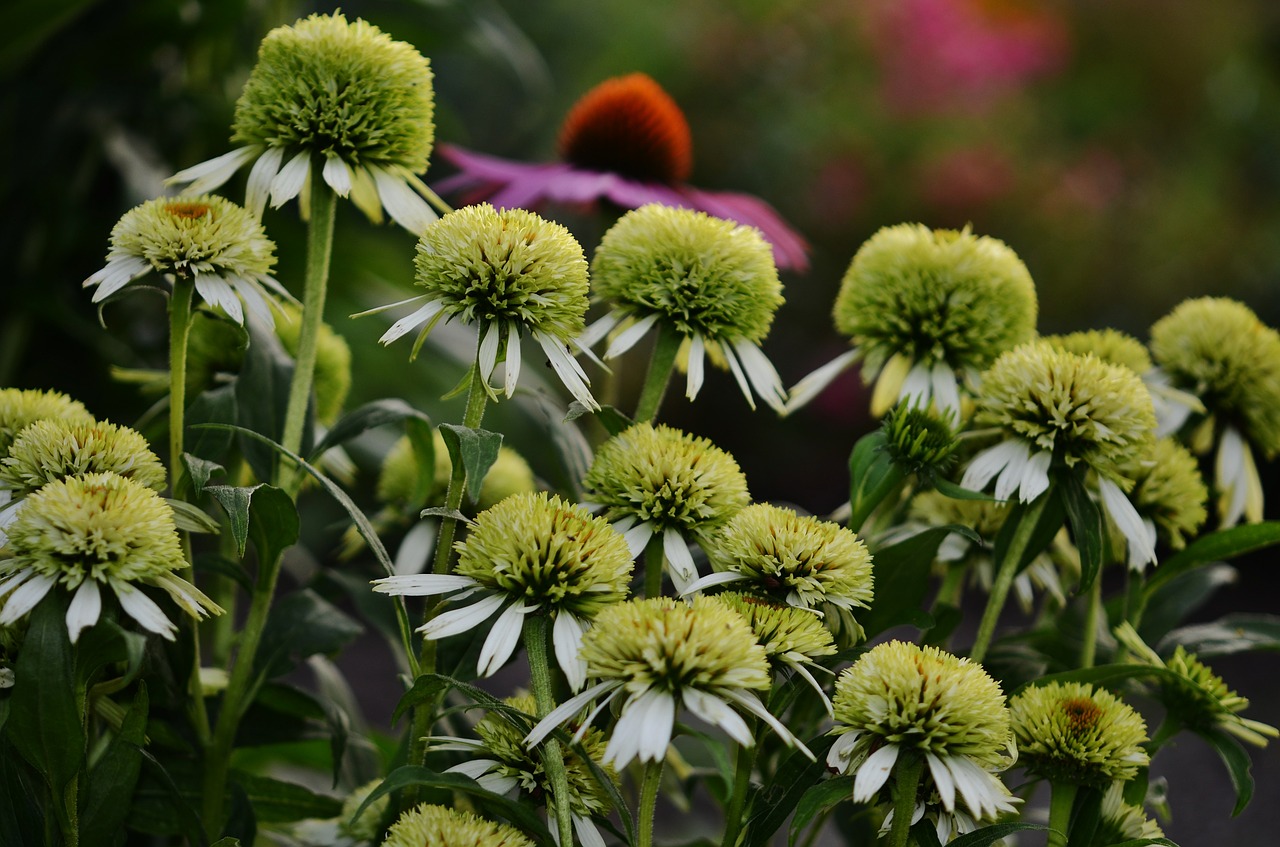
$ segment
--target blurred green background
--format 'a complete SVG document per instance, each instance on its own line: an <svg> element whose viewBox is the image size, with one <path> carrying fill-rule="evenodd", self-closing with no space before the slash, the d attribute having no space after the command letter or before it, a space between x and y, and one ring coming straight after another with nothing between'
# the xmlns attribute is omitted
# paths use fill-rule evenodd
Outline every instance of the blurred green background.
<svg viewBox="0 0 1280 847"><path fill-rule="evenodd" d="M368 0L341 4L430 56L436 75L438 140L529 162L551 159L560 118L583 92L606 77L639 70L651 74L686 110L694 140L694 186L751 192L772 203L813 244L811 271L784 275L786 299L765 349L789 384L845 348L828 315L841 275L859 244L881 226L908 221L973 230L1005 240L1023 257L1038 285L1043 333L1112 326L1146 339L1147 327L1187 296L1228 295L1242 299L1273 327L1280 321L1280 5L1271 0L1172 3L1167 0L648 0ZM110 228L125 210L159 193L165 175L228 150L232 107L267 30L333 6L266 0L8 0L0 40L0 152L4 226L0 228L0 385L60 388L83 400L99 416L130 422L151 402L109 380L109 367L164 367L166 328L159 296L139 296L107 309L105 331L79 282L103 264ZM740 458L756 496L827 512L847 496L844 462L850 445L868 426L864 389L849 373L816 404L782 423L766 412L750 416L729 376L712 373L696 406L673 391L663 418L713 439ZM374 343L386 322L346 320L347 313L410 295L413 239L396 228L371 226L347 205L340 208L329 319L352 343L356 370L352 402L403 395L444 420L457 419L437 400L458 378L458 367L429 352L410 365L404 345L385 350ZM1169 834L1189 844L1280 829L1280 809L1264 801L1280 784L1280 769L1272 750L1258 759L1259 801L1232 825L1225 793L1194 812L1194 781L1175 782L1174 807L1184 809ZM280 245L280 279L298 289L302 227L293 204L266 214L267 229ZM1266 580L1229 596L1232 607L1274 611L1275 592ZM557 476L533 429L510 433L545 478ZM564 214L590 251L607 220ZM519 428L517 411L486 423ZM244 174L224 190L242 198ZM1252 696L1276 702L1275 685ZM429 182L449 173L443 164L426 175Z"/></svg>

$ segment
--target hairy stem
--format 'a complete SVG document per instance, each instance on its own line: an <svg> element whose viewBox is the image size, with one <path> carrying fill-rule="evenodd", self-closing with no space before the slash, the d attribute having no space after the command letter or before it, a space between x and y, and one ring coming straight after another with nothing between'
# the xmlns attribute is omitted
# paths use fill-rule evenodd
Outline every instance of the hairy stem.
<svg viewBox="0 0 1280 847"><path fill-rule="evenodd" d="M1048 502L1051 492L1045 492L1028 506L1022 515L997 570L996 575L970 656L973 661L981 662L991 642L999 616L1003 609L1021 561L1029 544L1036 525Z"/></svg>
<svg viewBox="0 0 1280 847"><path fill-rule="evenodd" d="M1092 668L1095 662L1099 623L1102 612L1102 579L1100 573L1096 575L1088 595L1086 611L1082 634L1083 638L1080 657L1080 668Z"/></svg>
<svg viewBox="0 0 1280 847"><path fill-rule="evenodd" d="M1068 843L1068 832L1075 799L1078 792L1078 786L1071 783L1053 782L1051 790L1050 814L1048 823L1049 829L1047 840L1047 847L1065 847Z"/></svg>
<svg viewBox="0 0 1280 847"><path fill-rule="evenodd" d="M662 593L663 577L663 569L665 558L661 532L653 534L644 550L645 576L645 598L661 597Z"/></svg>
<svg viewBox="0 0 1280 847"><path fill-rule="evenodd" d="M541 614L525 617L523 633L530 669L530 676L536 704L537 718L543 718L556 707L548 650L548 617ZM567 775L561 746L555 738L549 738L543 745L543 762L549 783L558 832L560 845L573 845L573 834Z"/></svg>
<svg viewBox="0 0 1280 847"><path fill-rule="evenodd" d="M750 789L750 780L754 767L758 745L739 745L736 758L734 782L730 801L726 811L726 827L721 843L722 847L734 847L745 823L745 815L747 796ZM756 718L748 718L748 723L754 737L757 723Z"/></svg>
<svg viewBox="0 0 1280 847"><path fill-rule="evenodd" d="M914 814L918 785L925 763L923 757L914 751L903 750L894 769L895 782L893 818L888 840L889 847L904 847L908 844L911 822Z"/></svg>
<svg viewBox="0 0 1280 847"><path fill-rule="evenodd" d="M634 417L637 422L653 421L657 415L668 385L683 338L675 328L659 323L659 331Z"/></svg>
<svg viewBox="0 0 1280 847"><path fill-rule="evenodd" d="M638 825L636 847L652 847L657 796L665 759L645 762L637 811Z"/></svg>

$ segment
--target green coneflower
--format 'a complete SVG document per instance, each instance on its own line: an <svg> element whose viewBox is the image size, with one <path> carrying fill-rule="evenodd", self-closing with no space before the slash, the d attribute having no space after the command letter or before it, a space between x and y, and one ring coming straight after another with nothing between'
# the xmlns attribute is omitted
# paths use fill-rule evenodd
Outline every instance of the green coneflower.
<svg viewBox="0 0 1280 847"><path fill-rule="evenodd" d="M926 407L931 403L959 419L960 407L959 382L969 384L1002 353L1034 337L1037 309L1035 288L1027 268L1010 248L995 238L974 235L968 230L932 230L918 223L884 227L861 246L845 274L833 310L837 330L851 338L854 348L806 377L792 389L788 412L806 404L848 366L862 358L864 379L877 382L872 401L872 414L881 415L896 401L910 401Z"/></svg>
<svg viewBox="0 0 1280 847"><path fill-rule="evenodd" d="M699 542L750 502L746 479L733 457L705 438L694 436L668 426L638 423L601 445L583 482L589 500L604 507L604 516L626 537L633 555L639 555L656 535L661 537L665 558L677 591L684 591L698 576L688 543Z"/></svg>
<svg viewBox="0 0 1280 847"><path fill-rule="evenodd" d="M900 405L886 413L882 426L885 436L885 447L896 465L905 472L918 475L928 482L946 473L955 461L954 453L959 444L951 424L927 410L905 405Z"/></svg>
<svg viewBox="0 0 1280 847"><path fill-rule="evenodd" d="M1156 667L1165 668L1177 676L1177 681L1161 678L1162 701L1173 717L1186 727L1200 731L1220 729L1258 747L1266 747L1270 738L1280 737L1280 730L1264 723L1241 717L1239 713L1248 707L1250 701L1230 689L1222 678L1181 645L1177 646L1172 656L1167 661L1145 643L1133 627L1126 621L1114 630L1115 637L1132 653L1135 660Z"/></svg>
<svg viewBox="0 0 1280 847"><path fill-rule="evenodd" d="M537 341L563 384L578 401L592 410L600 408L588 390L590 380L567 349L582 332L588 304L587 264L581 247L567 229L524 209L495 209L485 203L453 211L429 226L417 245L416 284L428 292L422 295L362 313L370 314L410 303L425 302L420 308L395 323L379 340L387 345L421 325L414 353L439 319L458 320L476 328L479 339L476 362L490 395L495 396L488 382L499 360L505 362L504 394L510 398L516 387L521 367L520 340L527 333Z"/></svg>
<svg viewBox="0 0 1280 847"><path fill-rule="evenodd" d="M148 272L193 279L196 292L209 304L220 308L237 323L244 324L244 305L270 325L274 322L270 305L275 299L292 300L291 295L269 274L275 262L275 245L267 237L260 222L245 209L217 195L152 199L125 213L112 230L106 265L83 282L85 287L97 286L91 301L99 303Z"/></svg>
<svg viewBox="0 0 1280 847"><path fill-rule="evenodd" d="M526 614L538 613L554 615L553 639L557 661L576 691L585 682L586 664L579 654L586 626L601 610L626 598L633 562L624 539L602 518L592 516L581 507L542 492L511 495L478 516L466 539L455 546L460 556L454 573L395 576L373 581L375 592L409 596L461 593L478 601L436 616L419 629L430 640L470 631L502 608L479 654L477 672L482 676L492 675L508 660L518 643Z"/></svg>
<svg viewBox="0 0 1280 847"><path fill-rule="evenodd" d="M753 393L780 412L786 397L780 378L760 347L768 334L776 310L784 302L772 250L758 230L688 209L650 203L625 214L605 233L591 263L594 292L614 305L612 311L590 327L583 341L588 347L625 323L605 352L605 360L623 354L657 325L689 341L685 396L694 400L702 387L707 352L726 361L749 405L755 409Z"/></svg>
<svg viewBox="0 0 1280 847"><path fill-rule="evenodd" d="M1124 366L1142 376L1152 368L1152 360L1145 346L1137 339L1125 333L1110 328L1099 330L1089 330L1060 335L1042 336L1043 340L1061 350L1083 356L1092 355L1106 363Z"/></svg>
<svg viewBox="0 0 1280 847"><path fill-rule="evenodd" d="M1142 746L1147 740L1145 722L1136 711L1106 690L1082 683L1052 683L1025 689L1011 700L1010 707L1020 760L1029 771L1055 782L1104 788L1112 782L1133 780L1138 768L1147 765L1149 758Z"/></svg>
<svg viewBox="0 0 1280 847"><path fill-rule="evenodd" d="M1089 843L1090 847L1110 847L1130 840L1163 838L1164 834L1157 822L1149 818L1142 807L1125 803L1123 797L1124 782L1113 782L1103 795L1098 827Z"/></svg>
<svg viewBox="0 0 1280 847"><path fill-rule="evenodd" d="M1002 355L982 377L983 387L974 420L977 425L998 426L1005 440L977 454L966 469L960 485L982 491L994 477L996 498L1004 500L1016 494L1023 503L1032 502L1049 488L1052 468L1064 468L1066 473L1092 471L1104 506L1130 545L1131 554L1143 563L1155 560L1155 550L1135 509L1123 490L1132 483L1123 473L1131 464L1148 460L1154 441L1155 418L1149 392L1131 368L1107 363L1092 355L1079 356L1042 341L1026 344Z"/></svg>
<svg viewBox="0 0 1280 847"><path fill-rule="evenodd" d="M545 772L543 758L524 741L526 732L503 713L490 712L476 725L475 731L479 738L439 737L432 739L431 749L459 751L479 755L446 771L462 773L478 781L482 787L499 794L507 794L514 789L534 797L549 797L548 806L554 807L553 787ZM604 844L592 820L592 816L607 814L611 807L607 793L595 778L589 766L576 751L567 749L564 754L570 812L574 827L584 845ZM603 732L589 727L581 737L580 748L591 760L599 764L604 757L605 743ZM504 699L504 703L528 715L537 714L534 696L525 694ZM601 765L607 776L616 782L617 774L611 765Z"/></svg>
<svg viewBox="0 0 1280 847"><path fill-rule="evenodd" d="M872 559L864 543L851 531L839 525L768 504L755 504L742 509L703 545L716 572L698 580L684 591L689 594L719 584L740 583L737 588L800 608L838 614L841 626L860 639L862 630L853 617L854 607L869 608L873 595Z"/></svg>
<svg viewBox="0 0 1280 847"><path fill-rule="evenodd" d="M1136 481L1129 497L1141 519L1147 536L1153 546L1159 537L1175 549L1182 549L1188 537L1194 537L1206 520L1206 507L1208 493L1195 458L1187 448L1170 438L1160 438L1156 442L1149 460L1133 464L1125 473ZM1131 547L1129 561L1131 568L1141 570L1145 563L1135 560Z"/></svg>
<svg viewBox="0 0 1280 847"><path fill-rule="evenodd" d="M4 597L0 625L12 623L39 603L56 585L74 593L67 614L68 633L74 643L82 630L97 622L101 609L100 584L111 588L125 611L144 628L172 640L177 629L160 608L136 586L143 583L163 589L186 613L198 618L223 611L194 586L173 573L186 566L170 507L152 490L138 482L110 473L96 473L52 481L29 496L9 531L8 558L0 561L0 597Z"/></svg>
<svg viewBox="0 0 1280 847"><path fill-rule="evenodd" d="M635 757L650 763L663 761L672 735L677 708L686 708L699 718L724 730L732 739L747 747L755 743L750 729L735 707L761 718L787 743L809 752L765 707L754 693L771 687L766 654L743 616L711 598L695 598L691 605L665 596L617 603L599 614L581 646L589 678L601 680L549 713L525 739L534 745L589 704L604 696L583 723L579 736L603 708L620 693L626 696L603 759L621 769Z"/></svg>
<svg viewBox="0 0 1280 847"><path fill-rule="evenodd" d="M236 105L232 140L246 145L173 175L169 182L190 184L187 190L197 193L216 189L245 164L254 161L246 191L246 206L259 218L269 197L273 207L279 207L306 190L312 167L321 167L324 181L338 196L349 197L373 222L382 220L382 207L404 228L418 235L436 217L423 197L430 194L416 175L426 170L434 139L434 102L430 64L412 45L394 40L365 20L348 21L341 13L313 16L270 31L261 44L255 66Z"/></svg>
<svg viewBox="0 0 1280 847"><path fill-rule="evenodd" d="M7 455L14 440L23 429L32 423L48 419L60 419L70 423L93 423L94 418L81 403L60 392L10 388L0 388L0 457Z"/></svg>
<svg viewBox="0 0 1280 847"><path fill-rule="evenodd" d="M511 826L486 820L468 812L459 811L436 805L422 804L403 813L387 832L383 847L504 847L535 847L535 842Z"/></svg>
<svg viewBox="0 0 1280 847"><path fill-rule="evenodd" d="M1207 412L1204 435L1218 440L1215 468L1215 486L1220 494L1219 511L1223 526L1235 525L1243 517L1252 523L1262 519L1263 491L1251 448L1259 449L1268 460L1280 452L1280 333L1262 323L1247 306L1227 298L1203 298L1185 301L1151 328L1151 348L1156 364L1173 385L1199 397ZM1191 414L1188 408L1166 428L1171 432L1178 430Z"/></svg>
<svg viewBox="0 0 1280 847"><path fill-rule="evenodd" d="M941 805L948 813L955 813L957 793L975 820L1015 810L1016 801L995 774L1013 764L1010 717L1001 688L978 664L930 646L922 647L908 642L892 641L874 647L837 678L834 711L838 726L831 733L838 736L827 756L827 766L841 773L856 773L852 800L862 803L870 802L883 787L897 763L908 753L922 758Z"/></svg>

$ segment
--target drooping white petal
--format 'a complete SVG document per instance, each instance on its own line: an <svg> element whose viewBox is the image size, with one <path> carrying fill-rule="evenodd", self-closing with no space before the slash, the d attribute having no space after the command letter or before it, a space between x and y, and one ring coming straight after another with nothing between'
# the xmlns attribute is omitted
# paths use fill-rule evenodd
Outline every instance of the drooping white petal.
<svg viewBox="0 0 1280 847"><path fill-rule="evenodd" d="M945 414L953 423L960 420L961 406L956 375L950 365L943 361L938 361L933 367L930 373L933 403L936 409Z"/></svg>
<svg viewBox="0 0 1280 847"><path fill-rule="evenodd" d="M999 500L1008 500L1016 493L1021 485L1024 471L1028 466L1031 460L1031 454L1028 443L1019 439L1011 442L1017 448L1010 451L1008 461L996 481L994 496Z"/></svg>
<svg viewBox="0 0 1280 847"><path fill-rule="evenodd" d="M274 317L267 299L261 288L249 280L236 276L228 276L228 281L234 289L235 293L252 314L256 316L267 328L274 328Z"/></svg>
<svg viewBox="0 0 1280 847"><path fill-rule="evenodd" d="M536 745L562 724L579 713L585 706L601 694L621 687L624 683L619 680L608 680L596 684L565 701L550 712L535 726L524 739L524 744L531 747ZM589 718L583 725L590 725Z"/></svg>
<svg viewBox="0 0 1280 847"><path fill-rule="evenodd" d="M686 596L713 586L748 579L747 576L737 571L724 571L707 575L698 579L680 592L680 596Z"/></svg>
<svg viewBox="0 0 1280 847"><path fill-rule="evenodd" d="M571 812L571 818L573 826L582 847L606 847L606 843L595 825L590 818ZM552 826L552 832L557 830Z"/></svg>
<svg viewBox="0 0 1280 847"><path fill-rule="evenodd" d="M610 344L604 355L605 360L613 358L627 351L639 341L653 326L658 318L657 314L650 314L632 324L618 334Z"/></svg>
<svg viewBox="0 0 1280 847"><path fill-rule="evenodd" d="M244 319L241 304L232 287L223 279L206 274L197 274L194 279L195 287L197 292L205 302L223 309L232 320L238 324L243 325Z"/></svg>
<svg viewBox="0 0 1280 847"><path fill-rule="evenodd" d="M580 691L586 679L587 663L580 655L584 633L587 627L585 623L570 612L562 610L557 614L553 629L553 645L558 665L564 673L573 692Z"/></svg>
<svg viewBox="0 0 1280 847"><path fill-rule="evenodd" d="M504 369L505 373L504 386L504 393L507 398L512 397L517 386L521 367L521 353L519 329L516 322L512 321L508 325L506 344Z"/></svg>
<svg viewBox="0 0 1280 847"><path fill-rule="evenodd" d="M283 148L269 146L255 162L250 172L247 182L245 207L257 218L261 219L266 206L272 182L279 171L283 161Z"/></svg>
<svg viewBox="0 0 1280 847"><path fill-rule="evenodd" d="M895 744L885 744L870 755L859 768L856 775L853 792L853 801L863 803L869 802L886 782L898 758L899 746Z"/></svg>
<svg viewBox="0 0 1280 847"><path fill-rule="evenodd" d="M190 183L183 193L198 194L207 193L222 185L242 166L261 152L263 148L257 145L252 145L233 150L227 153L180 171L165 180L166 184Z"/></svg>
<svg viewBox="0 0 1280 847"><path fill-rule="evenodd" d="M497 353L501 340L501 329L497 323L490 322L485 327L479 344L477 358L481 376L487 390L492 394L492 390L489 385L491 375L496 366Z"/></svg>
<svg viewBox="0 0 1280 847"><path fill-rule="evenodd" d="M861 351L854 347L804 377L788 391L789 398L783 410L784 415L789 414L809 403L837 377L860 357Z"/></svg>
<svg viewBox="0 0 1280 847"><path fill-rule="evenodd" d="M0 547L7 543L7 528L14 523L25 506L26 500L22 499L6 503L0 510ZM8 491L3 494L9 495Z"/></svg>
<svg viewBox="0 0 1280 847"><path fill-rule="evenodd" d="M284 165L273 179L270 186L270 195L272 208L277 208L296 197L300 194L310 175L310 153L305 151L297 154Z"/></svg>
<svg viewBox="0 0 1280 847"><path fill-rule="evenodd" d="M829 717L834 717L833 704L821 685L801 661L797 660L789 666L808 683L819 696Z"/></svg>
<svg viewBox="0 0 1280 847"><path fill-rule="evenodd" d="M407 185L404 180L397 178L383 169L375 166L368 166L367 171L372 174L381 201L390 216L402 227L416 236L421 236L438 217L436 213L424 199Z"/></svg>
<svg viewBox="0 0 1280 847"><path fill-rule="evenodd" d="M923 409L930 405L933 392L932 388L933 384L930 368L923 362L915 362L907 373L899 389L897 399L898 403Z"/></svg>
<svg viewBox="0 0 1280 847"><path fill-rule="evenodd" d="M641 555L645 549L654 532L654 527L649 521L639 523L624 530L615 523L614 528L620 531L623 535L633 559Z"/></svg>
<svg viewBox="0 0 1280 847"><path fill-rule="evenodd" d="M352 176L351 169L344 160L337 156L328 156L322 171L323 179L339 197L347 198L352 188Z"/></svg>
<svg viewBox="0 0 1280 847"><path fill-rule="evenodd" d="M721 699L698 689L689 688L682 691L682 702L691 712L708 724L719 727L735 741L744 746L752 746L754 742L751 730L745 721L737 712Z"/></svg>
<svg viewBox="0 0 1280 847"><path fill-rule="evenodd" d="M490 676L502 667L507 662L519 641L526 613L538 607L527 606L517 602L510 605L502 612L494 623L481 649L477 663L477 674L482 677Z"/></svg>
<svg viewBox="0 0 1280 847"><path fill-rule="evenodd" d="M447 593L473 587L478 584L473 578L449 574L419 574L387 577L372 581L373 591L386 594L410 596L426 596Z"/></svg>
<svg viewBox="0 0 1280 847"><path fill-rule="evenodd" d="M608 335L619 322L620 318L616 312L610 312L595 321L578 336L577 343L581 348L588 348L592 347Z"/></svg>
<svg viewBox="0 0 1280 847"><path fill-rule="evenodd" d="M494 594L484 596L475 603L462 608L450 610L437 616L416 630L423 633L426 638L435 640L466 632L487 620L506 600L503 596Z"/></svg>
<svg viewBox="0 0 1280 847"><path fill-rule="evenodd" d="M686 542L677 529L668 526L663 532L663 544L664 556L668 564L673 583L678 593L682 594L698 577L694 561Z"/></svg>
<svg viewBox="0 0 1280 847"><path fill-rule="evenodd" d="M838 736L836 740L829 749L826 759L827 767L842 774L846 773L851 763L853 753L859 739L863 733L857 730L851 730Z"/></svg>
<svg viewBox="0 0 1280 847"><path fill-rule="evenodd" d="M975 491L983 491L992 478L1002 471L1013 457L1025 453L1026 447L1020 440L1010 439L1001 442L976 454L966 469L960 483L963 488Z"/></svg>
<svg viewBox="0 0 1280 847"><path fill-rule="evenodd" d="M785 744L794 747L812 761L816 761L816 758L806 745L772 714L768 710L753 692L741 691L734 689L724 689L719 692L723 698L738 705L758 717L774 731Z"/></svg>
<svg viewBox="0 0 1280 847"><path fill-rule="evenodd" d="M1018 492L1020 501L1024 503L1031 503L1049 488L1050 480L1048 472L1051 464L1052 452L1042 450L1033 453L1023 469L1019 482Z"/></svg>
<svg viewBox="0 0 1280 847"><path fill-rule="evenodd" d="M728 365L731 372L750 408L754 411L756 407L755 402L748 379L731 346L722 342L719 346L721 353Z"/></svg>
<svg viewBox="0 0 1280 847"><path fill-rule="evenodd" d="M495 766L499 764L497 760L482 758L462 762L446 769L444 773L460 773L472 779L477 780ZM448 745L432 745L431 749L437 751L447 749Z"/></svg>
<svg viewBox="0 0 1280 847"><path fill-rule="evenodd" d="M695 400L704 382L705 368L705 343L701 334L695 333L691 339L688 356L686 386L686 397L690 400Z"/></svg>
<svg viewBox="0 0 1280 847"><path fill-rule="evenodd" d="M136 278L151 269L151 264L145 259L134 256L123 256L109 261L107 265L84 281L83 287L98 286L91 299L95 304L110 296Z"/></svg>
<svg viewBox="0 0 1280 847"><path fill-rule="evenodd" d="M150 584L160 588L184 611L196 618L201 619L213 614L221 614L225 611L216 603L193 584L172 573L165 573L149 580Z"/></svg>
<svg viewBox="0 0 1280 847"><path fill-rule="evenodd" d="M118 579L111 579L110 584L124 611L145 629L159 635L168 640L174 640L177 628L168 618L156 603L131 584Z"/></svg>
<svg viewBox="0 0 1280 847"><path fill-rule="evenodd" d="M638 756L645 762L658 761L665 757L674 725L675 704L672 695L668 692L651 688L629 700L623 708L609 740L602 763L613 764L620 769Z"/></svg>
<svg viewBox="0 0 1280 847"><path fill-rule="evenodd" d="M1153 520L1148 517L1144 517L1142 521L1144 529L1153 548L1157 540L1157 528ZM1140 571L1145 568L1145 562L1139 561L1137 552L1131 546L1128 551L1128 565L1130 569Z"/></svg>
<svg viewBox="0 0 1280 847"><path fill-rule="evenodd" d="M4 595L14 590L35 575L35 571L29 567L9 574L4 579L0 579L0 598L4 597Z"/></svg>
<svg viewBox="0 0 1280 847"><path fill-rule="evenodd" d="M953 777L958 791L975 818L990 817L1001 811L1011 811L1015 808L1009 793L998 779L964 756L947 756L944 760Z"/></svg>
<svg viewBox="0 0 1280 847"><path fill-rule="evenodd" d="M1241 433L1234 426L1226 426L1223 431L1215 461L1216 485L1222 495L1220 508L1223 528L1235 526L1244 515L1249 496L1250 480L1246 465L1252 461L1251 453Z"/></svg>
<svg viewBox="0 0 1280 847"><path fill-rule="evenodd" d="M1137 561L1144 565L1156 560L1155 548L1144 527L1141 516L1118 485L1109 479L1099 476L1098 483L1104 505L1116 526L1126 539L1131 561Z"/></svg>
<svg viewBox="0 0 1280 847"><path fill-rule="evenodd" d="M535 332L534 337L539 343L547 357L549 362L566 388L575 399L590 410L599 411L601 407L591 394L589 388L589 380L575 359L568 354L562 343L547 334Z"/></svg>
<svg viewBox="0 0 1280 847"><path fill-rule="evenodd" d="M483 788L497 794L505 794L518 786L519 782L518 778L497 773L486 773L475 779Z"/></svg>
<svg viewBox="0 0 1280 847"><path fill-rule="evenodd" d="M913 360L905 354L896 353L886 361L876 377L871 399L870 408L873 417L883 417L896 401L905 381L913 366ZM864 366L864 379L868 368Z"/></svg>
<svg viewBox="0 0 1280 847"><path fill-rule="evenodd" d="M757 395L778 414L782 414L786 406L787 395L781 379L772 363L757 344L744 340L734 341L734 348L752 386Z"/></svg>
<svg viewBox="0 0 1280 847"><path fill-rule="evenodd" d="M431 300L409 315L396 321L379 339L380 343L388 345L422 324L434 319L444 309L445 304L438 300Z"/></svg>
<svg viewBox="0 0 1280 847"><path fill-rule="evenodd" d="M956 789L956 784L950 771L939 757L932 753L926 751L925 756L927 765L943 806L949 812L954 811L954 804Z"/></svg>
<svg viewBox="0 0 1280 847"><path fill-rule="evenodd" d="M36 606L48 593L55 583L55 579L45 574L33 574L24 581L8 596L0 613L0 625L8 625L13 623Z"/></svg>
<svg viewBox="0 0 1280 847"><path fill-rule="evenodd" d="M431 519L423 519L408 530L396 552L393 564L395 575L400 576L420 575L425 569L435 545L438 529L438 521ZM383 593L399 593L385 590Z"/></svg>

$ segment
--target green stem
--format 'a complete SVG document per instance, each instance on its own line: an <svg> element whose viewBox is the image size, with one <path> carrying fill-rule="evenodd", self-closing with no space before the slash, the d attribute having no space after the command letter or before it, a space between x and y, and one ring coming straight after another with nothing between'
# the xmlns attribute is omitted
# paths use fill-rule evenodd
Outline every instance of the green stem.
<svg viewBox="0 0 1280 847"><path fill-rule="evenodd" d="M981 662L990 644L999 617L1037 523L1053 492L1047 491L1029 505L1024 512L1002 559L998 566L997 572L970 656L973 661Z"/></svg>
<svg viewBox="0 0 1280 847"><path fill-rule="evenodd" d="M313 161L311 170L310 199L303 306L295 366L290 386L282 434L282 445L289 451L299 454L303 438L307 410L312 391L319 333L322 323L331 258L337 197L324 181L320 167ZM294 496L304 477L292 463L282 459L277 468L277 485Z"/></svg>
<svg viewBox="0 0 1280 847"><path fill-rule="evenodd" d="M1097 573L1088 594L1086 611L1082 634L1083 640L1080 657L1080 668L1092 668L1095 662L1099 623L1102 610L1102 582L1101 573Z"/></svg>
<svg viewBox="0 0 1280 847"><path fill-rule="evenodd" d="M645 561L645 597L649 599L662 596L664 553L663 541L660 532L654 534L650 539L644 551Z"/></svg>
<svg viewBox="0 0 1280 847"><path fill-rule="evenodd" d="M903 750L894 769L895 784L893 821L888 838L889 847L904 847L908 844L911 822L914 815L918 786L925 762L923 757L913 751Z"/></svg>
<svg viewBox="0 0 1280 847"><path fill-rule="evenodd" d="M80 837L78 822L78 801L79 775L71 779L65 788L62 797L54 803L62 847L79 847Z"/></svg>
<svg viewBox="0 0 1280 847"><path fill-rule="evenodd" d="M556 707L548 650L548 616L538 614L525 618L523 633L530 669L530 677L535 699L538 718L543 718ZM543 763L549 784L559 836L559 844L571 847L574 843L567 774L561 747L556 739L548 738L543 746Z"/></svg>
<svg viewBox="0 0 1280 847"><path fill-rule="evenodd" d="M650 422L655 419L666 391L683 338L674 327L664 323L659 325L659 331L634 417L637 422Z"/></svg>
<svg viewBox="0 0 1280 847"><path fill-rule="evenodd" d="M758 744L740 745L737 752L733 790L726 812L726 827L721 843L722 847L734 847L738 840L744 824L747 797L750 787L750 780L754 767ZM754 738L757 720L750 717L749 725Z"/></svg>
<svg viewBox="0 0 1280 847"><path fill-rule="evenodd" d="M182 458L184 442L184 429L187 353L195 286L194 279L179 276L175 281L169 306L170 336L169 363L170 367L169 446L170 482L175 499L183 472Z"/></svg>
<svg viewBox="0 0 1280 847"><path fill-rule="evenodd" d="M659 759L645 763L640 791L639 803L637 811L638 825L636 847L652 847L656 802L665 759Z"/></svg>
<svg viewBox="0 0 1280 847"><path fill-rule="evenodd" d="M1068 840L1068 834L1072 811L1079 786L1071 783L1053 782L1051 790L1051 800L1048 827L1047 847L1066 847Z"/></svg>

